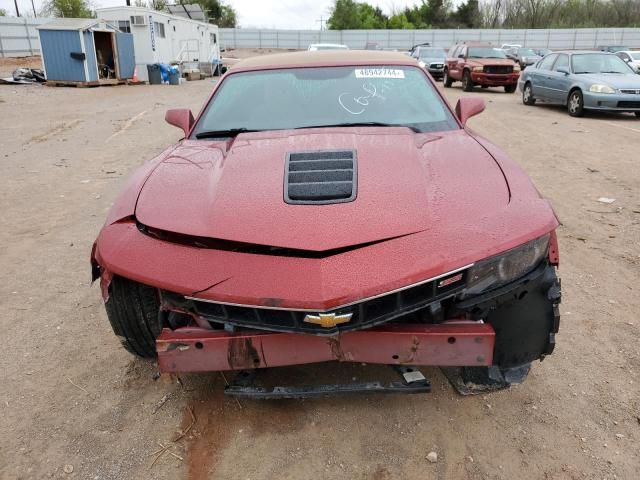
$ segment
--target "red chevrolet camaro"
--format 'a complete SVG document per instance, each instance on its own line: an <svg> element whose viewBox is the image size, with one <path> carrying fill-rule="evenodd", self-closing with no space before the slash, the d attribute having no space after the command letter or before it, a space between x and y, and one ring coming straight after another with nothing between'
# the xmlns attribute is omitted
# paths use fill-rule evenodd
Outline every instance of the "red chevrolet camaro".
<svg viewBox="0 0 640 480"><path fill-rule="evenodd" d="M137 170L114 204L91 254L94 278L99 280L112 329L127 350L142 357L158 357L160 372L249 371L270 367L332 361L390 364L401 370L403 382L264 389L253 384L231 385L227 393L260 397L296 396L359 391L426 391L429 386L417 366L441 366L462 394L503 387L523 381L532 362L552 353L559 324L558 246L555 231L559 223L548 201L542 198L526 174L497 147L464 126L468 118L484 110L484 101L463 97L452 110L425 71L410 57L390 52L334 51L279 54L243 60L223 76L195 121L189 110L169 110L165 120L183 130L186 137Z"/></svg>

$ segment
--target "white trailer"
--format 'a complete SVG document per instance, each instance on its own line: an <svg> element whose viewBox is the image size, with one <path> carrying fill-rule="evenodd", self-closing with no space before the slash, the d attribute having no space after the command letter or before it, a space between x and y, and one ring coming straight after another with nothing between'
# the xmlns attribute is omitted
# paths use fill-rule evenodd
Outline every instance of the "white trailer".
<svg viewBox="0 0 640 480"><path fill-rule="evenodd" d="M204 70L211 70L211 65L220 61L219 38L219 31L216 25L150 9L138 7L121 6L96 9L97 17L107 21L122 31L133 35L133 39L138 79L142 81L148 81L147 64L179 62L202 64Z"/></svg>

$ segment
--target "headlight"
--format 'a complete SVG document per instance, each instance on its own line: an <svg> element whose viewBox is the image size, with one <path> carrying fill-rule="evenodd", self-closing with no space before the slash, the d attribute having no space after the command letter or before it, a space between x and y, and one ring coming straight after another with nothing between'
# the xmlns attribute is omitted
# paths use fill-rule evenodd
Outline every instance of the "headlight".
<svg viewBox="0 0 640 480"><path fill-rule="evenodd" d="M475 66L474 68L473 66L473 71L476 72L482 72L484 67L482 66Z"/></svg>
<svg viewBox="0 0 640 480"><path fill-rule="evenodd" d="M517 64L515 64L513 68L513 71L516 72L520 72L520 70L521 70L519 65Z"/></svg>
<svg viewBox="0 0 640 480"><path fill-rule="evenodd" d="M425 68L426 64L424 63L426 62L420 61L418 62L420 67L423 68Z"/></svg>
<svg viewBox="0 0 640 480"><path fill-rule="evenodd" d="M537 266L547 253L550 235L547 234L534 240L496 256L475 264L468 273L467 294L476 294L505 285L529 273Z"/></svg>
<svg viewBox="0 0 640 480"><path fill-rule="evenodd" d="M601 84L595 84L590 87L589 91L595 93L604 93L609 94L616 93L614 89L607 85Z"/></svg>

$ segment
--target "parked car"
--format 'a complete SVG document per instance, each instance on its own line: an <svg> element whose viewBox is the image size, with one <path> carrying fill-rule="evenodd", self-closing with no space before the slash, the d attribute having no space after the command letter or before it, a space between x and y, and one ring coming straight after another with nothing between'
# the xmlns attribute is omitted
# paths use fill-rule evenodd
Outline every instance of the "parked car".
<svg viewBox="0 0 640 480"><path fill-rule="evenodd" d="M429 47L431 46L429 42L426 42L414 45L413 45L409 51L410 56L414 56L415 51L420 47Z"/></svg>
<svg viewBox="0 0 640 480"><path fill-rule="evenodd" d="M412 56L417 59L420 66L424 68L436 79L442 78L444 74L444 67L446 59L445 51L441 48L435 47L426 47L422 46L415 49Z"/></svg>
<svg viewBox="0 0 640 480"><path fill-rule="evenodd" d="M245 59L218 81L196 120L189 110L169 110L165 119L184 131L184 139L140 167L115 201L91 252L93 279L99 279L109 321L124 348L141 357L157 357L161 373L256 369L328 361L379 363L414 370L402 383L261 389L252 384L232 382L226 393L261 398L316 395L334 392L416 392L430 388L414 366L427 365L457 367L453 377L466 389L503 387L523 381L531 363L553 352L559 320L560 285L555 275L558 262L557 219L548 200L542 198L526 174L501 149L464 127L468 119L484 110L483 99L463 98L452 109L427 73L412 59L399 53L339 51L274 54Z"/></svg>
<svg viewBox="0 0 640 480"><path fill-rule="evenodd" d="M567 51L553 53L545 57L534 66L524 71L519 82L519 87L522 92L522 100L525 105L532 105L539 101L567 106L568 112L571 116L582 116L586 110L597 110L627 112L635 112L636 116L640 116L640 78L627 64L614 54L601 52Z"/></svg>
<svg viewBox="0 0 640 480"><path fill-rule="evenodd" d="M502 44L501 49L506 51L506 50L514 48L522 48L522 45L518 44Z"/></svg>
<svg viewBox="0 0 640 480"><path fill-rule="evenodd" d="M524 70L526 67L537 63L542 57L538 55L530 48L516 47L517 48L512 48L505 51L507 57L512 59L517 62L520 66L521 70Z"/></svg>
<svg viewBox="0 0 640 480"><path fill-rule="evenodd" d="M365 45L364 49L367 50L383 50L382 46L379 43L375 42L367 42Z"/></svg>
<svg viewBox="0 0 640 480"><path fill-rule="evenodd" d="M310 44L308 47L308 51L331 50L347 50L350 48L346 45L340 44L318 43L320 44Z"/></svg>
<svg viewBox="0 0 640 480"><path fill-rule="evenodd" d="M636 73L640 73L640 51L620 51L615 53L619 57L624 61L630 66L631 66Z"/></svg>
<svg viewBox="0 0 640 480"><path fill-rule="evenodd" d="M601 45L597 47L597 50L606 52L611 53L615 53L619 51L625 51L629 50L629 48L625 46L617 45Z"/></svg>
<svg viewBox="0 0 640 480"><path fill-rule="evenodd" d="M507 57L502 49L494 48L490 44L478 43L461 43L452 47L447 56L443 80L445 87L451 87L454 81L461 81L463 91L471 91L476 84L483 87L496 86L503 86L506 93L512 93L516 90L520 69L519 65Z"/></svg>
<svg viewBox="0 0 640 480"><path fill-rule="evenodd" d="M553 51L547 48L532 48L533 52L537 55L542 58L552 52Z"/></svg>

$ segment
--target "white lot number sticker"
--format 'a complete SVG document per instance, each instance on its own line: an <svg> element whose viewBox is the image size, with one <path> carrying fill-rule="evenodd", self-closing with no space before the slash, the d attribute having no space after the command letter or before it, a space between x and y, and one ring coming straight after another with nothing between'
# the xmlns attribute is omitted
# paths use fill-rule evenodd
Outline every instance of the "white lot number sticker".
<svg viewBox="0 0 640 480"><path fill-rule="evenodd" d="M377 78L400 79L404 79L405 77L404 71L400 69L376 68L368 68L364 69L355 69L355 78Z"/></svg>

